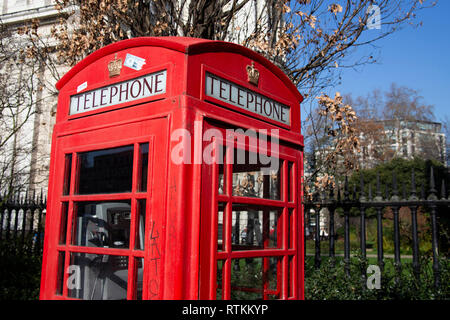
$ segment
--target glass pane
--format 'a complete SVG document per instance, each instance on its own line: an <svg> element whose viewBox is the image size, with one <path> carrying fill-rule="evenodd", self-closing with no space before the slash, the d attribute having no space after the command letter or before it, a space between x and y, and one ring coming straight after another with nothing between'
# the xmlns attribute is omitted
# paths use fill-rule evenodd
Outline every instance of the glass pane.
<svg viewBox="0 0 450 320"><path fill-rule="evenodd" d="M293 270L295 270L294 265L294 257L290 256L289 255L288 272L288 295L289 297L293 297L294 295L294 290L295 286L294 285Z"/></svg>
<svg viewBox="0 0 450 320"><path fill-rule="evenodd" d="M218 260L217 263L217 283L216 296L216 300L221 300L223 299L222 295L223 289L222 278L223 280L223 269L224 261L222 260Z"/></svg>
<svg viewBox="0 0 450 320"><path fill-rule="evenodd" d="M61 212L60 231L59 244L65 244L66 242L67 225L68 213L68 204L67 202L63 202L61 205Z"/></svg>
<svg viewBox="0 0 450 320"><path fill-rule="evenodd" d="M140 176L139 182L138 191L143 192L147 192L148 167L149 147L149 143L143 143L145 144L140 144L139 149L139 158L140 168L139 172Z"/></svg>
<svg viewBox="0 0 450 320"><path fill-rule="evenodd" d="M232 214L232 250L255 250L267 248L277 248L281 246L282 241L281 230L281 209L265 208L264 209L240 204L234 204Z"/></svg>
<svg viewBox="0 0 450 320"><path fill-rule="evenodd" d="M135 262L136 282L136 289L135 296L137 300L142 300L143 279L143 277L144 271L143 273L144 265L144 258L138 257L139 258L135 258Z"/></svg>
<svg viewBox="0 0 450 320"><path fill-rule="evenodd" d="M264 258L263 274L263 278L265 291L268 299L280 299L281 288L280 283L281 285L281 263L282 259L277 257L272 257L268 258Z"/></svg>
<svg viewBox="0 0 450 320"><path fill-rule="evenodd" d="M295 247L294 239L294 222L295 224L294 217L294 211L293 209L289 209L288 226L288 248L291 249Z"/></svg>
<svg viewBox="0 0 450 320"><path fill-rule="evenodd" d="M128 264L128 256L122 256L104 255L81 253L71 253L70 265L67 271L69 275L67 282L68 290L68 297L75 298L86 300L121 300L127 298Z"/></svg>
<svg viewBox="0 0 450 320"><path fill-rule="evenodd" d="M281 258L277 257L269 257L267 258L250 258L234 259L232 260L231 283L231 299L236 300L273 299L277 299L280 297L281 269Z"/></svg>
<svg viewBox="0 0 450 320"><path fill-rule="evenodd" d="M226 148L220 145L219 146L219 157L218 164L219 168L218 185L218 190L219 194L224 194L226 193L224 169L224 160L225 156Z"/></svg>
<svg viewBox="0 0 450 320"><path fill-rule="evenodd" d="M248 300L263 299L263 287L262 258L245 258L241 259L232 259L231 276L231 293L230 298L233 300Z"/></svg>
<svg viewBox="0 0 450 320"><path fill-rule="evenodd" d="M280 200L280 173L281 163L278 158L270 157L266 157L265 161L268 164L262 164L260 155L255 153L246 151L239 149L234 149L233 175L232 179L233 183L233 196L257 197L269 199Z"/></svg>
<svg viewBox="0 0 450 320"><path fill-rule="evenodd" d="M219 175L218 180L219 178L218 185L218 190L219 194L225 194L225 188L224 171L224 166L223 164L219 164Z"/></svg>
<svg viewBox="0 0 450 320"><path fill-rule="evenodd" d="M100 202L79 202L74 204L74 208L73 235L72 244L79 246L114 248L129 248L130 231L131 205L131 200L125 200L123 201L116 201L110 202L106 201Z"/></svg>
<svg viewBox="0 0 450 320"><path fill-rule="evenodd" d="M64 179L63 186L63 195L68 195L70 191L70 180L71 176L72 158L72 154L66 154L65 157Z"/></svg>
<svg viewBox="0 0 450 320"><path fill-rule="evenodd" d="M79 169L78 194L118 193L123 192L131 192L132 184L133 156L133 146L126 146L122 147L86 152L78 154L79 160Z"/></svg>
<svg viewBox="0 0 450 320"><path fill-rule="evenodd" d="M58 295L62 295L63 293L64 270L65 264L65 252L58 252L58 265L56 290L56 294Z"/></svg>
<svg viewBox="0 0 450 320"><path fill-rule="evenodd" d="M219 204L218 219L218 228L217 232L218 236L217 249L219 251L223 251L224 249L224 236L223 238L224 232L224 217L223 212L224 208L224 204Z"/></svg>
<svg viewBox="0 0 450 320"><path fill-rule="evenodd" d="M294 176L294 167L292 162L289 162L288 165L288 171L287 175L288 179L288 197L289 197L288 201L290 202L294 202L294 192L295 182L293 178Z"/></svg>
<svg viewBox="0 0 450 320"><path fill-rule="evenodd" d="M145 228L146 206L146 201L145 199L141 199L137 201L138 208L137 209L136 230L135 245L135 249L140 250L144 250L145 232Z"/></svg>

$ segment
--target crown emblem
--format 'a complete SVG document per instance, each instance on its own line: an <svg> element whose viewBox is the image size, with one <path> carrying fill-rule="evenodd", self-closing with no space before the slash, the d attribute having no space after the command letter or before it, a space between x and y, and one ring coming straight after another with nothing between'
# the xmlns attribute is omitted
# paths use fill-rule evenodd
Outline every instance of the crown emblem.
<svg viewBox="0 0 450 320"><path fill-rule="evenodd" d="M117 59L117 54L116 52L114 60L110 61L108 64L109 76L110 78L113 77L119 76L121 71L122 65L122 59Z"/></svg>
<svg viewBox="0 0 450 320"><path fill-rule="evenodd" d="M260 76L259 72L254 66L254 61L252 61L252 64L246 66L247 72L247 81L252 84L256 86L258 86L259 76Z"/></svg>

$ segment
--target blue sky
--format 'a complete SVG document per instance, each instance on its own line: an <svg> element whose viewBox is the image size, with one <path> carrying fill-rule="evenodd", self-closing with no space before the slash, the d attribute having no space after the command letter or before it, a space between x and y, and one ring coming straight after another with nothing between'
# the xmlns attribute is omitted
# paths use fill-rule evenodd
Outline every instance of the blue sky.
<svg viewBox="0 0 450 320"><path fill-rule="evenodd" d="M408 26L401 30L376 43L375 55L378 59L378 63L361 67L357 70L351 69L344 69L342 76L342 82L339 86L329 89L328 93L334 96L334 91L338 91L342 94L351 93L353 97L364 96L376 88L387 91L393 82L400 86L405 86L418 91L423 98L423 102L433 105L437 122L446 116L450 116L450 0L440 0L435 7L419 11L417 15L417 21L423 21L423 26L415 28ZM365 32L379 32L377 29L372 29Z"/></svg>

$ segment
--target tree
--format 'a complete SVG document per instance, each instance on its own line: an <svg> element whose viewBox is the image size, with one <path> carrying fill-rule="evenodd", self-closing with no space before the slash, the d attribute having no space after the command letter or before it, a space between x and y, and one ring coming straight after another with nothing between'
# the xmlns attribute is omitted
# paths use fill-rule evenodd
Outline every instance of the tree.
<svg viewBox="0 0 450 320"><path fill-rule="evenodd" d="M319 110L316 116L316 120L311 123L316 124L323 130L318 130L313 127L307 128L306 134L312 134L315 138L312 143L318 143L312 146L314 162L314 169L311 174L310 182L314 181L314 186L308 182L306 188L307 193L320 189L324 189L329 185L335 183L334 177L344 175L348 172L354 170L357 162L356 154L360 147L360 143L356 133L355 121L357 120L356 114L350 105L344 103L342 96L337 92L334 98L329 97L325 95L318 97ZM313 181L311 177L315 177Z"/></svg>
<svg viewBox="0 0 450 320"><path fill-rule="evenodd" d="M42 83L39 76L41 66L28 58L24 48L24 38L13 34L4 26L0 22L0 129L2 133L0 139L0 184L2 195L9 195L19 189L23 190L27 187L30 170L28 163L32 147L31 141L32 137L29 133L30 123L36 112L36 104L40 102L40 91Z"/></svg>
<svg viewBox="0 0 450 320"><path fill-rule="evenodd" d="M154 0L56 0L57 7L61 14L60 24L52 31L59 43L58 52L72 65L90 53L110 43L129 38L144 36L184 36L220 40L234 41L258 51L281 66L304 93L310 95L308 91L317 92L335 81L336 77L323 82L340 67L350 67L375 62L375 58L370 56L363 59L344 61L353 48L369 45L398 30L406 24L412 22L417 11L426 7L423 0L378 1L375 6L373 0L344 1L340 4L322 1L306 0L287 1L279 0L249 1L250 0L190 1L170 0L166 1ZM370 34L364 32L374 17L381 17L380 32Z"/></svg>
<svg viewBox="0 0 450 320"><path fill-rule="evenodd" d="M355 55L360 47L368 47L403 27L414 22L416 13L427 6L423 0L380 0L375 4L373 0L341 1L335 2L319 0L261 0L257 1L241 0L199 1L177 0L56 0L57 7L61 14L60 23L51 30L57 44L53 48L59 60L71 66L93 51L113 42L138 36L188 36L236 42L261 53L284 70L306 98L302 108L309 108L306 123L302 126L311 134L305 135L305 145L318 146L324 141L339 138L344 140L328 144L327 155L318 162L317 173L332 169L336 158L333 153L354 157L357 150L355 131L351 129L355 121L346 122L344 126L339 119L342 115L349 119L355 117L350 105L345 104L332 111L316 102L326 102L329 97L320 92L338 82L341 68L354 67L377 61L372 54L359 56ZM379 29L366 32L371 27L378 27L376 19L380 19ZM336 95L336 105L340 105L340 95ZM312 174L310 179L315 179L318 174ZM343 150L353 145L351 150ZM317 101L315 96L322 96Z"/></svg>
<svg viewBox="0 0 450 320"><path fill-rule="evenodd" d="M409 141L414 149L413 154L424 159L434 159L442 162L443 147L438 135L439 125L434 122L435 117L432 105L427 104L417 90L393 83L385 93L377 88L364 97L353 98L350 94L345 95L346 102L352 105L359 116L356 126L356 131L361 138L360 142L363 149L363 154L367 151L367 156L373 160L369 165L370 166L390 160L397 156L402 156L402 150L391 149L391 145L397 144L404 148Z"/></svg>
<svg viewBox="0 0 450 320"><path fill-rule="evenodd" d="M399 86L395 83L392 83L387 91L383 92L379 89L375 89L365 96L360 96L354 99L350 93L345 95L346 102L352 104L360 119L364 121L375 120L408 120L435 121L434 107L423 101L424 97L420 95L417 90L404 86Z"/></svg>
<svg viewBox="0 0 450 320"><path fill-rule="evenodd" d="M435 119L432 105L428 105L423 102L422 103L423 97L418 94L418 91L404 86L399 87L394 83L392 83L389 91L385 92L385 100L382 112L383 118L387 120L390 119L410 120L415 121L415 120L432 121Z"/></svg>

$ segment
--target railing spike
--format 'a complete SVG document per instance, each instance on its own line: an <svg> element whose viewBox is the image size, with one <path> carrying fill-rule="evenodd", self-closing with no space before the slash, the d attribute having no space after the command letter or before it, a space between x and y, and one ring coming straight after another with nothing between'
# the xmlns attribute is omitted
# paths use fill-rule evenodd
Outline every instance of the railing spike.
<svg viewBox="0 0 450 320"><path fill-rule="evenodd" d="M417 198L416 192L415 175L415 171L413 167L412 171L411 180L411 193L410 200L416 200Z"/></svg>
<svg viewBox="0 0 450 320"><path fill-rule="evenodd" d="M392 175L392 194L391 200L393 201L397 201L399 200L398 191L397 181L396 172L394 171L393 170Z"/></svg>
<svg viewBox="0 0 450 320"><path fill-rule="evenodd" d="M364 189L364 180L362 172L360 174L360 201L365 201L366 199Z"/></svg>
<svg viewBox="0 0 450 320"><path fill-rule="evenodd" d="M442 179L441 188L441 199L444 200L446 199L446 194L445 181L446 180Z"/></svg>
<svg viewBox="0 0 450 320"><path fill-rule="evenodd" d="M376 201L382 201L382 197L380 181L380 174L378 170L377 173L377 178L376 195Z"/></svg>
<svg viewBox="0 0 450 320"><path fill-rule="evenodd" d="M404 181L402 183L402 199L405 200L407 199L406 192L406 185Z"/></svg>
<svg viewBox="0 0 450 320"><path fill-rule="evenodd" d="M393 183L393 195L396 196L398 195L398 191L397 180L396 173L397 172L393 171L393 181L392 179Z"/></svg>
<svg viewBox="0 0 450 320"><path fill-rule="evenodd" d="M318 192L314 192L312 200L315 202L317 202L319 197L319 196Z"/></svg>
<svg viewBox="0 0 450 320"><path fill-rule="evenodd" d="M348 176L345 177L344 192L344 201L348 201L349 199L348 181Z"/></svg>
<svg viewBox="0 0 450 320"><path fill-rule="evenodd" d="M435 186L434 171L432 166L431 165L430 180L430 193L433 194L437 193L437 189L436 191Z"/></svg>
<svg viewBox="0 0 450 320"><path fill-rule="evenodd" d="M326 189L325 187L322 191L321 189L320 195L320 199L323 201L327 200L326 199Z"/></svg>
<svg viewBox="0 0 450 320"><path fill-rule="evenodd" d="M435 189L435 185L434 172L433 168L431 165L430 176L430 186L429 195L427 199L430 200L437 200L437 190Z"/></svg>
<svg viewBox="0 0 450 320"><path fill-rule="evenodd" d="M330 185L329 198L330 200L334 200L334 189L332 184Z"/></svg>
<svg viewBox="0 0 450 320"><path fill-rule="evenodd" d="M387 183L385 185L385 196L386 202L389 198L389 187Z"/></svg>
<svg viewBox="0 0 450 320"><path fill-rule="evenodd" d="M424 183L422 183L421 188L421 198L423 201L426 197L425 196L425 187Z"/></svg>

